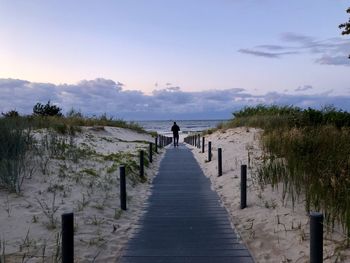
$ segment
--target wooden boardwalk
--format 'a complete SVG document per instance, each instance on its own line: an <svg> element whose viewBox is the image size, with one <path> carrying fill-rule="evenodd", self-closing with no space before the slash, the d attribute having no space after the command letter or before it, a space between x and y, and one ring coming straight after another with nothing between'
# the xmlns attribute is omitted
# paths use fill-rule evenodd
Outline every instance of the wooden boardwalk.
<svg viewBox="0 0 350 263"><path fill-rule="evenodd" d="M147 211L140 221L140 229L129 242L121 260L122 263L155 263L159 262L170 263L250 263L254 262L249 252L244 245L240 243L230 224L226 210L220 204L217 194L211 190L209 179L205 177L191 151L184 144L179 147L168 149L161 163L158 175L153 182L153 190L148 202Z"/></svg>

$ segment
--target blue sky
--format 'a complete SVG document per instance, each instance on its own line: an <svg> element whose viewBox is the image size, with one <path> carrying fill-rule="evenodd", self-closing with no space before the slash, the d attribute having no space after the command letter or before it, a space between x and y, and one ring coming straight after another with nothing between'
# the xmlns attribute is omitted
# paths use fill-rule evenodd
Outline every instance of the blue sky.
<svg viewBox="0 0 350 263"><path fill-rule="evenodd" d="M259 103L276 103L291 104L304 107L319 107L329 103L350 111L350 60L346 58L350 52L350 37L341 36L338 25L349 19L345 11L350 5L349 1L337 0L297 0L291 1L265 0L236 0L166 1L162 0L94 1L76 1L0 0L0 111L16 109L22 113L30 113L33 105L38 101L44 102L50 99L65 110L74 107L88 114L105 113L127 119L183 119L230 118L231 112L244 106Z"/></svg>

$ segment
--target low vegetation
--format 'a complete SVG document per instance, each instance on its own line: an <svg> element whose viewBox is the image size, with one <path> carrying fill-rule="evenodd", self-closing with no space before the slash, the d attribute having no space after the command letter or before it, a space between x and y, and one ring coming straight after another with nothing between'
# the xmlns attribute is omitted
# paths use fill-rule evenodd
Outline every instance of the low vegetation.
<svg viewBox="0 0 350 263"><path fill-rule="evenodd" d="M11 191L19 193L20 192L22 183L26 174L30 169L28 161L31 158L28 152L32 149L33 143L33 138L31 134L31 130L21 122L16 119L11 118L9 119L0 121L0 184Z"/></svg>
<svg viewBox="0 0 350 263"><path fill-rule="evenodd" d="M225 124L224 128L243 126L263 128L262 145L265 153L264 162L258 174L258 178L263 186L268 183L275 187L283 187L283 197L294 202L302 195L305 200L305 207L307 211L315 210L323 212L329 229L333 229L335 223L341 223L349 241L350 235L350 198L349 194L350 184L350 113L329 106L319 110L309 108L304 110L297 107L287 106L267 106L261 105L254 107L248 107L234 113L234 118L229 123Z"/></svg>
<svg viewBox="0 0 350 263"><path fill-rule="evenodd" d="M33 108L33 114L39 116L56 116L61 117L62 115L61 110L62 112L62 109L55 105L51 105L50 101L48 101L48 103L44 105L40 103L37 103Z"/></svg>
<svg viewBox="0 0 350 263"><path fill-rule="evenodd" d="M91 126L100 127L107 126L131 129L138 132L145 132L142 127L135 123L131 123L110 117L105 114L99 117L86 117L82 114L74 110L69 111L66 116L62 116L60 107L53 105L49 102L45 105L38 103L34 106L32 115L26 116L20 116L16 110L12 110L6 113L2 113L0 120L0 187L4 187L10 191L19 193L24 179L31 176L36 166L39 166L44 175L51 158L56 158L63 159L68 157L77 161L78 156L83 154L82 149L73 146L71 137L71 142L66 142L59 135L68 135L72 136L81 130L81 126ZM41 131L46 130L40 138L35 139L33 134Z"/></svg>
<svg viewBox="0 0 350 263"><path fill-rule="evenodd" d="M15 238L19 232L14 235L0 237L0 262L60 262L61 258L60 252L61 246L60 242L59 216L67 207L75 212L75 233L77 237L77 247L84 247L88 244L88 249L98 251L89 261L93 262L103 249L102 245L110 238L115 238L109 234L120 230L119 222L113 221L119 219L122 215L122 211L118 209L119 187L119 179L118 172L121 165L125 165L128 193L127 200L130 204L138 185L148 182L146 168L144 177L140 177L139 150L145 151L144 160L145 167L149 165L148 153L149 141L138 140L128 141L119 139L117 129L108 129L104 126L128 128L138 132L145 132L139 125L109 118L105 115L98 117L85 117L79 112L72 110L65 117L58 114L33 114L29 116L20 116L16 110L2 113L0 119L0 190L7 199L3 198L5 218L11 224L11 217L19 215L19 209L25 209L24 218L19 219L31 225L43 225L45 228L42 233L29 234L29 229L22 241ZM35 108L45 111L45 104ZM89 227L90 235L85 235L86 227ZM90 126L83 130L82 126Z"/></svg>
<svg viewBox="0 0 350 263"><path fill-rule="evenodd" d="M71 109L65 116L61 113L62 109L48 101L46 105L38 103L33 107L33 115L21 116L15 109L1 114L4 117L0 118L1 124L11 119L15 119L21 126L30 127L35 129L48 128L55 130L62 134L73 134L80 131L80 127L85 126L105 126L125 128L144 133L146 131L141 126L134 122L128 122L121 119L116 119L112 117L108 117L106 113L99 116L84 116L81 112Z"/></svg>

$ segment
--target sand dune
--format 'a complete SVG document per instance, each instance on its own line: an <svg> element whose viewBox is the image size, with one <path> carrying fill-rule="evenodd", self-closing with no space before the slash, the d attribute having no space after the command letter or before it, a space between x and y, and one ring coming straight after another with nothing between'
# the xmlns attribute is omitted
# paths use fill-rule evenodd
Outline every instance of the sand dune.
<svg viewBox="0 0 350 263"><path fill-rule="evenodd" d="M73 145L76 152L63 151L64 155L56 153L50 158L46 156L35 156L36 164L32 177L25 179L21 195L11 194L0 188L0 234L1 244L0 257L6 256L6 262L41 262L54 262L59 258L60 244L60 215L65 212L75 211L75 262L114 262L120 255L128 240L137 229L136 222L143 213L145 200L150 193L150 184L157 171L162 154L157 155L156 159L146 170L148 181L139 184L137 171L130 171L127 182L128 200L128 212L122 212L119 208L119 165L126 162L133 168L139 149L147 149L149 140L153 142L152 136L125 129L107 127L84 127L82 132L73 137L59 137L55 140L65 141L64 148ZM213 148L213 157L211 162L207 162L207 152L203 154L198 148L191 148L206 176L210 177L213 187L219 194L222 202L229 213L231 221L244 241L248 246L257 262L309 262L309 218L304 208L302 195L293 208L290 202L284 202L280 192L268 185L262 187L257 180L257 170L261 163L263 154L259 140L262 130L249 128L237 128L215 133L206 136L206 142L211 141ZM344 248L344 238L338 225L335 232L325 234L324 257L326 262L350 262L350 250ZM248 207L242 211L239 207L240 201L240 164L248 164ZM223 148L223 176L217 177L217 147ZM35 134L37 141L43 140L49 133L43 130ZM42 164L46 157L48 161L46 169ZM77 152L82 156L74 156Z"/></svg>
<svg viewBox="0 0 350 263"><path fill-rule="evenodd" d="M38 143L45 139L51 142L61 143L62 152L53 153L48 151L46 156L34 156L34 172L30 178L25 179L20 195L8 193L5 189L0 189L0 237L1 243L0 258L5 256L7 262L32 262L55 262L59 259L60 245L60 217L62 213L73 211L75 216L75 262L115 262L129 238L135 230L137 220L143 212L143 204L150 191L150 184L156 173L162 154L157 155L154 162L145 170L147 177L147 183L139 183L137 169L132 169L127 176L127 194L128 210L124 212L120 210L119 189L119 164L125 163L134 168L138 162L138 150L143 149L148 150L148 142L153 142L154 138L149 135L126 129L110 127L83 127L82 132L74 136L59 136L51 134L46 130L35 131L35 137ZM66 149L71 146L72 152Z"/></svg>
<svg viewBox="0 0 350 263"><path fill-rule="evenodd" d="M293 210L291 202L283 202L282 194L276 189L272 189L270 185L260 186L257 180L257 170L261 162L263 153L259 141L262 130L242 127L214 133L206 136L206 142L211 141L213 149L213 158L211 162L207 162L207 152L203 154L199 149L193 147L193 153L200 164L206 176L210 177L213 187L219 194L222 202L229 213L233 224L251 251L257 262L309 262L309 218L304 208L303 199L301 195ZM341 227L336 225L336 230L332 233L325 234L324 243L324 262L350 262L350 250L345 248L345 237L341 234ZM248 181L247 200L248 208L240 210L240 164L249 165L247 175ZM217 150L221 146L223 153L223 176L217 177Z"/></svg>

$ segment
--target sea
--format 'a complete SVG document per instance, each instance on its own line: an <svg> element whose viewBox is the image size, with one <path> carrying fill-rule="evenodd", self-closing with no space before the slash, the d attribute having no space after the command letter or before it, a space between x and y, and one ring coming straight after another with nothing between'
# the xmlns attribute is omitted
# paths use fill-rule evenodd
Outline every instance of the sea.
<svg viewBox="0 0 350 263"><path fill-rule="evenodd" d="M208 129L213 128L215 128L218 124L229 121L227 120L180 120L176 121L177 124L180 128L180 134L184 134L183 135L196 132L201 132ZM171 128L173 124L173 121L169 121L157 120L154 121L136 121L139 125L143 127L146 131L155 131L159 134L168 135L172 135Z"/></svg>

